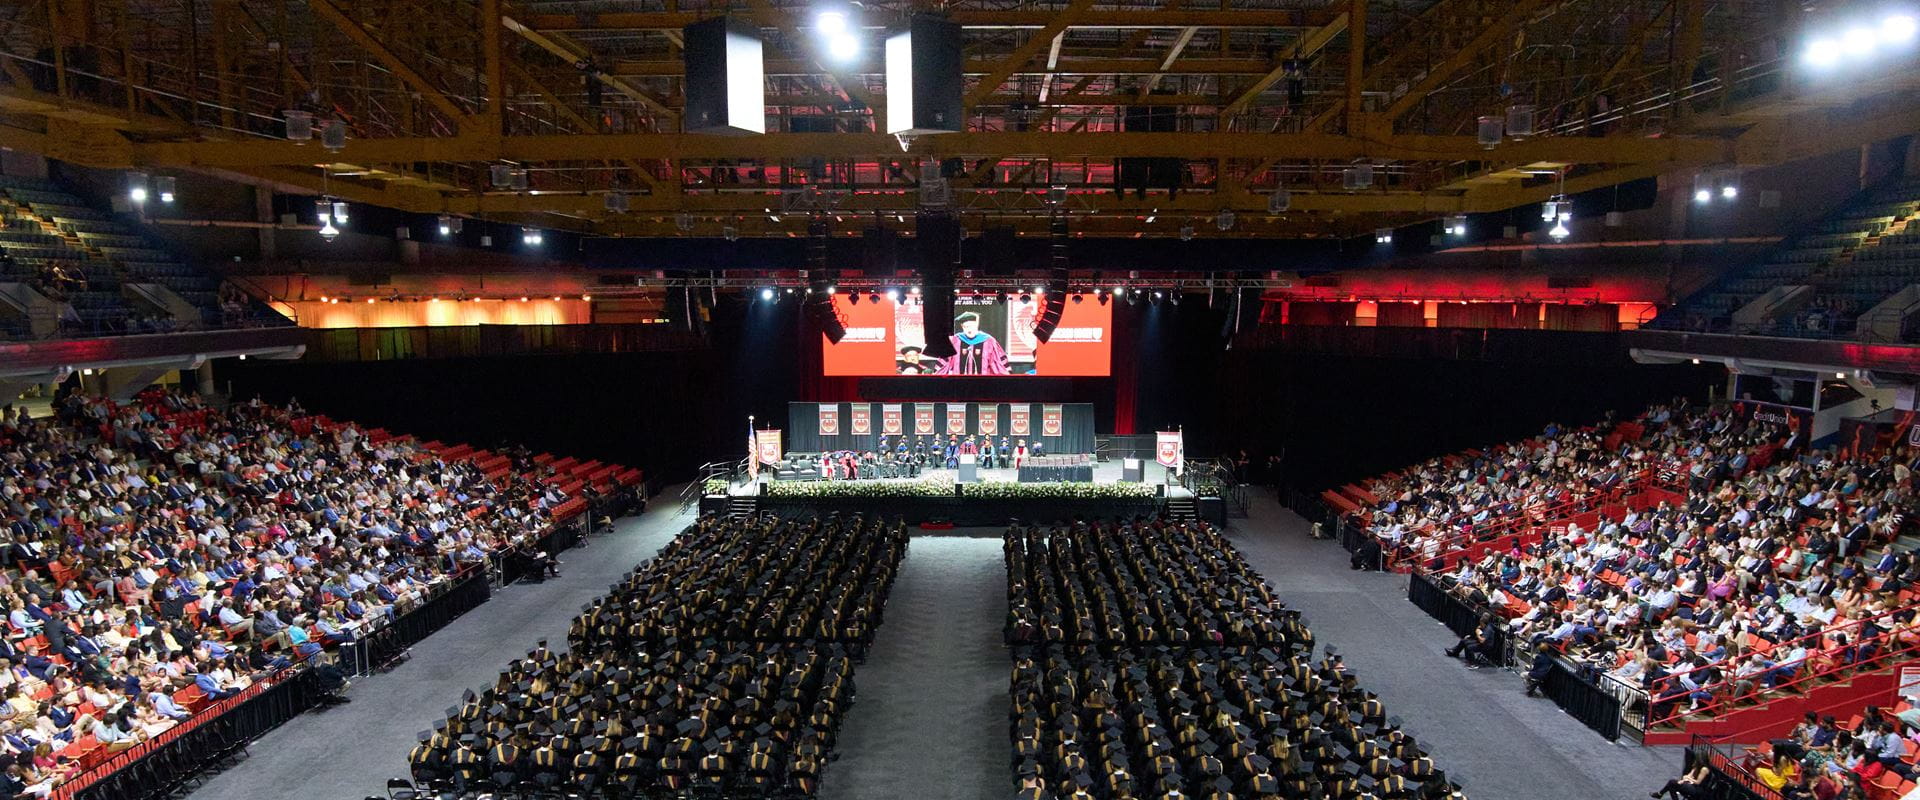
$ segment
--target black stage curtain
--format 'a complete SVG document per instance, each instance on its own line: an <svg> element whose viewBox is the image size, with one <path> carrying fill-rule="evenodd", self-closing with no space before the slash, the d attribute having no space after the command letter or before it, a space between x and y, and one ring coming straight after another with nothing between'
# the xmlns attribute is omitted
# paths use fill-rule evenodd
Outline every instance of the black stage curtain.
<svg viewBox="0 0 1920 800"><path fill-rule="evenodd" d="M840 449L867 450L874 446L882 429L882 402L871 403L871 434L859 435L852 434L851 403L838 403L840 435L824 437L818 433L820 403L792 402L789 406L788 426L784 435L784 449L789 452L809 453ZM1031 409L1029 442L1044 441L1046 454L1095 453L1094 406L1089 403L1063 403L1061 437L1042 437L1042 403L1029 403ZM1011 442L1017 438L1010 435L1010 411L1007 403L967 403L967 434L977 434L980 406L998 407L998 438L1005 437ZM935 402L935 432L943 438L946 434L946 402ZM911 439L913 428L913 402L903 402L903 428Z"/></svg>

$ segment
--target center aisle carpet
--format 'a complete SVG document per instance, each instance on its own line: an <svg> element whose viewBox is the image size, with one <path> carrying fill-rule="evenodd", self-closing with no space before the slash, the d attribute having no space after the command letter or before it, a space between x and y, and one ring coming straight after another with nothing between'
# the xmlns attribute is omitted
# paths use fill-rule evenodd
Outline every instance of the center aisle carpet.
<svg viewBox="0 0 1920 800"><path fill-rule="evenodd" d="M1442 652L1457 640L1448 630L1407 600L1405 575L1350 571L1347 553L1334 542L1310 539L1309 524L1263 492L1256 492L1248 520L1235 520L1228 536L1274 588L1278 599L1303 613L1321 647L1330 645L1419 740L1472 800L1538 800L1542 798L1579 798L1583 800L1631 800L1641 798L1681 772L1681 749L1615 745L1559 710L1550 700L1526 697L1521 677L1500 669L1469 670Z"/></svg>
<svg viewBox="0 0 1920 800"><path fill-rule="evenodd" d="M951 535L913 537L867 661L857 668L858 696L835 749L842 757L823 774L821 797L825 800L1002 800L1013 795L1007 735L1009 658L1001 640L1006 611L1005 571L999 530L959 529Z"/></svg>
<svg viewBox="0 0 1920 800"><path fill-rule="evenodd" d="M519 584L496 590L490 600L412 648L412 659L392 672L354 680L348 705L304 714L250 745L248 759L212 778L189 795L194 800L231 800L235 798L318 798L340 800L384 794L387 779L409 775L406 753L416 742L416 733L468 689L479 689L497 678L501 665L522 655L543 637L564 648L568 625L581 606L599 596L637 564L649 558L694 518L682 513L671 489L659 493L644 515L617 521L613 532L592 537L588 547L560 553L562 577L533 585Z"/></svg>

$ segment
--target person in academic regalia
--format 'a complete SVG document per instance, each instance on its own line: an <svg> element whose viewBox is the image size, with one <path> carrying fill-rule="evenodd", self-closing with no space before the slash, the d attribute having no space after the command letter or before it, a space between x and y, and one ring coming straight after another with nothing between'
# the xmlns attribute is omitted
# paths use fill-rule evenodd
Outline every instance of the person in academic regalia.
<svg viewBox="0 0 1920 800"><path fill-rule="evenodd" d="M983 468L994 468L996 463L996 453L995 446L991 437L983 437L980 449L980 453L981 457L980 461Z"/></svg>
<svg viewBox="0 0 1920 800"><path fill-rule="evenodd" d="M1009 467L1012 462L1013 452L1012 448L1007 437L1002 436L999 441L998 448L999 458L998 467L1004 469Z"/></svg>
<svg viewBox="0 0 1920 800"><path fill-rule="evenodd" d="M1015 469L1019 468L1023 465L1028 453L1027 443L1023 438L1017 442L1013 451L1013 464Z"/></svg>
<svg viewBox="0 0 1920 800"><path fill-rule="evenodd" d="M1008 356L1000 342L991 335L980 330L980 316L972 312L963 312L955 318L954 323L957 332L949 336L956 354L940 361L940 374L995 375L1010 375Z"/></svg>
<svg viewBox="0 0 1920 800"><path fill-rule="evenodd" d="M957 438L950 436L944 448L944 466L949 469L956 469L958 465L959 444Z"/></svg>
<svg viewBox="0 0 1920 800"><path fill-rule="evenodd" d="M974 455L978 453L978 449L973 436L970 436L961 443L959 452L963 455Z"/></svg>

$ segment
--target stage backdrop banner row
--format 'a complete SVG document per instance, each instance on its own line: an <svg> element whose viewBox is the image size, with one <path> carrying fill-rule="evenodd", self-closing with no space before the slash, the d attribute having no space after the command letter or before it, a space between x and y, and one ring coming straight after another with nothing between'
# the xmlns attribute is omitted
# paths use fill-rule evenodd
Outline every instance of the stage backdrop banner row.
<svg viewBox="0 0 1920 800"><path fill-rule="evenodd" d="M874 448L879 437L989 436L1044 442L1047 454L1093 453L1095 446L1093 405L1087 404L983 403L913 404L911 428L900 433L887 433L897 407L904 417L905 404L883 404L880 411L882 423L876 426L870 423L871 404L790 403L789 424L784 443L786 451L804 453L844 449L864 450ZM859 421L861 409L866 407L870 421L863 426Z"/></svg>
<svg viewBox="0 0 1920 800"><path fill-rule="evenodd" d="M870 416L871 412L871 405L867 403L852 403L850 407L851 432L856 435L866 435L872 433Z"/></svg>
<svg viewBox="0 0 1920 800"><path fill-rule="evenodd" d="M902 406L898 404L882 404L882 435L897 436L904 433L902 413Z"/></svg>

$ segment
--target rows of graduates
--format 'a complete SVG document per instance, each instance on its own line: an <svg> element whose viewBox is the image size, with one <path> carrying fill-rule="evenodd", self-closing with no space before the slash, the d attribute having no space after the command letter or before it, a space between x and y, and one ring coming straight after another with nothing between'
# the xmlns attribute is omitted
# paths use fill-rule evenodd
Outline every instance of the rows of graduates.
<svg viewBox="0 0 1920 800"><path fill-rule="evenodd" d="M1262 576L1234 551L1219 531L1205 524L1137 521L1075 523L1066 527L1012 526L1003 538L1008 574L1009 613L1005 633L1010 644L1064 643L1083 645L1274 645L1293 637L1310 642L1310 633L1280 611Z"/></svg>
<svg viewBox="0 0 1920 800"><path fill-rule="evenodd" d="M550 651L545 643L510 664L490 687L467 694L408 754L415 782L436 790L595 793L641 796L698 792L722 796L812 796L854 692L853 671L876 627L907 542L903 524L837 516L803 520L702 518L573 621L566 653Z"/></svg>
<svg viewBox="0 0 1920 800"><path fill-rule="evenodd" d="M1012 763L1022 800L1156 800L1264 798L1352 800L1434 800L1463 797L1414 740L1387 716L1379 697L1363 690L1330 647L1316 667L1312 634L1298 614L1273 599L1263 577L1211 525L1137 521L1045 528L1015 525L1004 536L1009 592L1007 635L1016 659L1010 687Z"/></svg>

